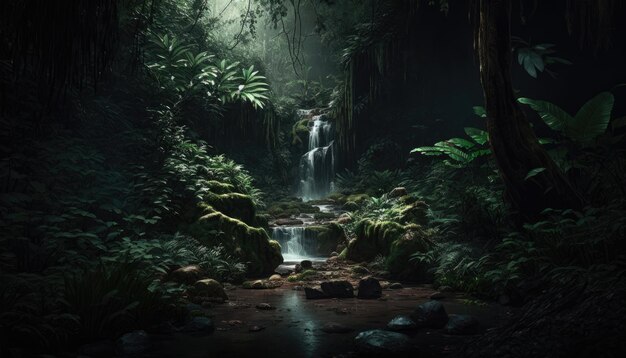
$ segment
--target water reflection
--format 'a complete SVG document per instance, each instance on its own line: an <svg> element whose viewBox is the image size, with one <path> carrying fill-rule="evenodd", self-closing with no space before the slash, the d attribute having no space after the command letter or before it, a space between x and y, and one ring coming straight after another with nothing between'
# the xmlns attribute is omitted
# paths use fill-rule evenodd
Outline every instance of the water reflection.
<svg viewBox="0 0 626 358"><path fill-rule="evenodd" d="M314 312L309 311L301 297L302 293L298 291L289 291L291 292L286 292L282 295L281 304L285 309L289 310L289 317L292 322L298 322L297 329L292 330L297 336L292 339L300 340L303 348L302 356L309 357L317 356L316 353L319 347L319 340L316 334L319 327L318 322L314 320Z"/></svg>

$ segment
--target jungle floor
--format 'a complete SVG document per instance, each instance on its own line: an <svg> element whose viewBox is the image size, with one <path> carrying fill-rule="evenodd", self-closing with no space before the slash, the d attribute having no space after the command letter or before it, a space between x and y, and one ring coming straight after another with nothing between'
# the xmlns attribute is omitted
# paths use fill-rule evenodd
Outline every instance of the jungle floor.
<svg viewBox="0 0 626 358"><path fill-rule="evenodd" d="M480 329L474 333L479 334L502 323L514 313L514 308L476 300L445 288L439 291L429 285L392 281L373 272L354 272L357 264L335 258L313 262L314 277L304 282L290 282L285 273L294 269L295 262L286 262L277 269L284 276L254 281L250 281L245 285L224 285L229 300L222 302L203 302L199 304L190 303L187 308L192 316L209 317L213 325L211 334L192 333L166 329L164 334L151 333L151 348L141 354L150 357L346 357L358 356L353 345L358 332L376 329L386 329L389 321L400 315L410 315L419 304L435 299L442 303L448 314L470 315L477 319ZM473 335L447 335L443 329L423 329L403 331L410 339L411 356L418 352L421 357L437 357L452 356L466 343L472 340ZM325 281L349 281L356 289L361 279L369 276L376 278L382 287L382 297L374 299L340 298L307 299L303 287L314 287Z"/></svg>

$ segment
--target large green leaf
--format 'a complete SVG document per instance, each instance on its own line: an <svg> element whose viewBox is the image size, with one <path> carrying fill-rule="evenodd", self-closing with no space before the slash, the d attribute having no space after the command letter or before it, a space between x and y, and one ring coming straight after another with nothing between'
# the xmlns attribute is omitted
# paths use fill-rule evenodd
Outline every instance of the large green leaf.
<svg viewBox="0 0 626 358"><path fill-rule="evenodd" d="M466 134L470 137L477 143L480 145L483 145L487 143L489 139L488 134L487 132L476 128L471 127L467 127L465 128L464 129Z"/></svg>
<svg viewBox="0 0 626 358"><path fill-rule="evenodd" d="M604 134L607 128L609 123L614 102L614 96L609 92L602 92L583 105L574 118L572 122L565 126L565 132L568 137L576 141L583 143L590 142L598 136Z"/></svg>
<svg viewBox="0 0 626 358"><path fill-rule="evenodd" d="M523 98L518 98L518 102L524 104L528 105L539 114L543 121L552 129L556 131L563 131L566 125L573 120L572 116L557 106L547 101L537 100L521 97Z"/></svg>

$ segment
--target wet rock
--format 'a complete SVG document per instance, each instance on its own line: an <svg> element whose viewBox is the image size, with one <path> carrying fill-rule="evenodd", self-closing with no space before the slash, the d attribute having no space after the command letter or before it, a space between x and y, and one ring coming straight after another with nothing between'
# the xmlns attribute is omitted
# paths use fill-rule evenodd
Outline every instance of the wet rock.
<svg viewBox="0 0 626 358"><path fill-rule="evenodd" d="M397 198L408 195L407 189L404 187L395 187L390 193L389 191L388 197L391 198Z"/></svg>
<svg viewBox="0 0 626 358"><path fill-rule="evenodd" d="M147 351L151 346L150 338L146 332L142 330L138 330L136 331L130 332L123 335L116 341L116 350L117 354L122 355L135 355L143 353Z"/></svg>
<svg viewBox="0 0 626 358"><path fill-rule="evenodd" d="M370 273L369 269L368 269L365 267L357 265L358 266L353 266L351 269L352 272L358 274L364 274L362 275L368 274Z"/></svg>
<svg viewBox="0 0 626 358"><path fill-rule="evenodd" d="M202 278L204 274L203 270L197 265L188 265L190 266L185 266L177 269L172 272L169 276L169 280L178 283L191 285Z"/></svg>
<svg viewBox="0 0 626 358"><path fill-rule="evenodd" d="M449 286L440 286L439 289L439 291L443 293L448 292L453 292L453 289Z"/></svg>
<svg viewBox="0 0 626 358"><path fill-rule="evenodd" d="M304 270L311 269L312 267L312 261L308 260L302 260L300 263L300 267Z"/></svg>
<svg viewBox="0 0 626 358"><path fill-rule="evenodd" d="M331 322L324 324L321 328L322 331L328 333L347 333L352 331L353 329L347 326L334 322Z"/></svg>
<svg viewBox="0 0 626 358"><path fill-rule="evenodd" d="M411 316L411 318L419 327L436 328L443 328L446 324L448 320L448 316L443 305L440 302L431 300L418 306Z"/></svg>
<svg viewBox="0 0 626 358"><path fill-rule="evenodd" d="M264 280L258 280L254 281L245 281L242 285L243 288L248 289L264 289L268 288L266 284L262 281Z"/></svg>
<svg viewBox="0 0 626 358"><path fill-rule="evenodd" d="M194 285L193 291L195 295L205 297L214 297L221 298L227 300L228 298L222 286L218 281L211 279L205 279L197 281Z"/></svg>
<svg viewBox="0 0 626 358"><path fill-rule="evenodd" d="M78 352L81 355L97 358L106 358L111 357L116 355L115 344L112 340L104 340L83 345L84 346L79 347Z"/></svg>
<svg viewBox="0 0 626 358"><path fill-rule="evenodd" d="M378 280L371 277L369 277L364 279L360 280L358 287L358 293L357 297L361 299L374 299L382 297L382 288Z"/></svg>
<svg viewBox="0 0 626 358"><path fill-rule="evenodd" d="M332 251L334 252L331 252L330 256L333 257L335 257L339 255L336 251Z"/></svg>
<svg viewBox="0 0 626 358"><path fill-rule="evenodd" d="M215 328L214 322L207 317L198 316L192 318L188 323L183 326L182 331L190 333L208 333L213 332Z"/></svg>
<svg viewBox="0 0 626 358"><path fill-rule="evenodd" d="M450 334L459 335L467 335L476 334L479 328L479 324L476 318L472 316L468 315L459 315L451 314L446 325L444 329L446 333Z"/></svg>
<svg viewBox="0 0 626 358"><path fill-rule="evenodd" d="M291 269L287 268L283 266L278 266L280 267L276 268L274 272L279 275L283 276L287 276L291 274L294 271Z"/></svg>
<svg viewBox="0 0 626 358"><path fill-rule="evenodd" d="M318 289L309 287L304 287L305 297L308 299L320 299L329 298L324 292Z"/></svg>
<svg viewBox="0 0 626 358"><path fill-rule="evenodd" d="M389 289L393 289L395 290L404 288L402 287L404 286L400 283L397 282L393 283L389 285Z"/></svg>
<svg viewBox="0 0 626 358"><path fill-rule="evenodd" d="M294 272L297 273L301 273L303 270L302 266L300 265L302 264L295 264L294 268Z"/></svg>
<svg viewBox="0 0 626 358"><path fill-rule="evenodd" d="M354 297L354 288L350 282L346 281L329 281L321 283L321 287L322 291L328 296L332 298L350 298Z"/></svg>
<svg viewBox="0 0 626 358"><path fill-rule="evenodd" d="M272 310L276 309L276 308L272 306L268 303L260 303L256 305L256 308L260 310Z"/></svg>
<svg viewBox="0 0 626 358"><path fill-rule="evenodd" d="M393 331L398 331L413 330L418 328L417 324L407 315L400 315L395 317L387 324L387 328Z"/></svg>
<svg viewBox="0 0 626 358"><path fill-rule="evenodd" d="M429 298L435 300L444 299L446 296L441 292L435 292L429 296Z"/></svg>
<svg viewBox="0 0 626 358"><path fill-rule="evenodd" d="M302 225L303 223L303 221L298 219L284 218L280 218L275 221L275 225L282 226L293 226Z"/></svg>
<svg viewBox="0 0 626 358"><path fill-rule="evenodd" d="M389 356L406 354L414 350L407 335L399 333L376 329L362 332L357 335L354 341L357 352L364 355L373 356Z"/></svg>
<svg viewBox="0 0 626 358"><path fill-rule="evenodd" d="M282 279L281 275L275 274L269 277L269 281L277 281Z"/></svg>

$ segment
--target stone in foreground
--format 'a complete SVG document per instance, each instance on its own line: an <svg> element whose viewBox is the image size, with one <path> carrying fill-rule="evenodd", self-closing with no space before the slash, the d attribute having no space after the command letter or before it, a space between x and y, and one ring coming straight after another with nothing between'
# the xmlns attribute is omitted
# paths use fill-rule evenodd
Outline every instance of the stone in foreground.
<svg viewBox="0 0 626 358"><path fill-rule="evenodd" d="M218 281L211 279L204 279L197 281L194 285L194 289L193 291L195 295L204 297L213 298L220 298L224 300L228 300L228 297L225 292L222 286Z"/></svg>
<svg viewBox="0 0 626 358"><path fill-rule="evenodd" d="M329 298L325 293L320 290L315 288L305 287L304 289L305 293L305 297L308 299L320 299Z"/></svg>
<svg viewBox="0 0 626 358"><path fill-rule="evenodd" d="M363 299L374 299L382 297L382 288L378 280L372 277L369 277L364 279L360 280L358 288L358 293L357 297Z"/></svg>
<svg viewBox="0 0 626 358"><path fill-rule="evenodd" d="M401 331L414 330L418 328L417 324L407 315L400 315L395 317L388 323L387 328L393 331Z"/></svg>
<svg viewBox="0 0 626 358"><path fill-rule="evenodd" d="M411 316L411 318L419 327L432 328L443 328L448 321L448 316L443 305L440 302L431 300L418 306Z"/></svg>
<svg viewBox="0 0 626 358"><path fill-rule="evenodd" d="M468 315L459 315L451 314L447 323L444 329L446 333L456 335L467 335L476 334L479 328L479 324L476 318L472 316Z"/></svg>
<svg viewBox="0 0 626 358"><path fill-rule="evenodd" d="M356 350L360 354L370 356L384 356L405 355L414 350L414 348L411 344L409 339L406 335L399 333L376 329L362 332L357 335L354 342Z"/></svg>
<svg viewBox="0 0 626 358"><path fill-rule="evenodd" d="M321 283L321 288L324 293L329 297L334 298L350 298L354 297L354 287L347 281L329 281Z"/></svg>
<svg viewBox="0 0 626 358"><path fill-rule="evenodd" d="M208 333L212 332L215 328L214 324L212 320L206 317L199 316L197 317L193 317L182 329L183 332L193 333L191 332L200 333Z"/></svg>

